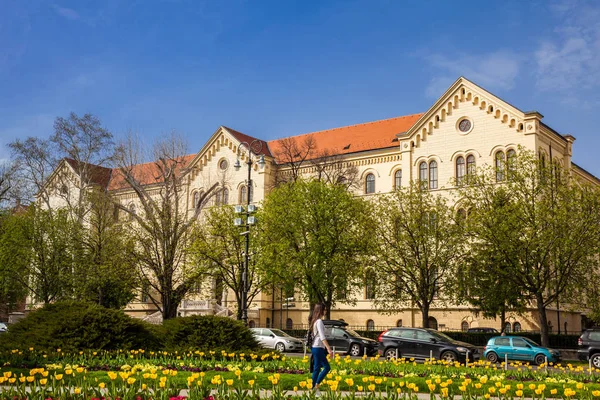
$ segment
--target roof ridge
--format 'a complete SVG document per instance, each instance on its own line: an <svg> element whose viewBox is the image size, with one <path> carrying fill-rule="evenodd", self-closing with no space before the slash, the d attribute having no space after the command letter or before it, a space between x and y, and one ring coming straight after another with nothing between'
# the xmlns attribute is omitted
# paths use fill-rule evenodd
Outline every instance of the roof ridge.
<svg viewBox="0 0 600 400"><path fill-rule="evenodd" d="M418 115L422 115L425 113L415 113L413 114L405 115L377 120L360 123L338 127L309 132L296 135L288 136L270 140L267 142L273 142L285 139L301 137L301 136L310 135L317 133L329 131L334 131L342 129L350 128L355 127L383 122L404 118L408 118L413 117Z"/></svg>
<svg viewBox="0 0 600 400"><path fill-rule="evenodd" d="M138 167L149 164L153 164L156 163L156 159L155 161L150 161L142 163L138 163L129 165L126 167ZM179 158L194 157L199 153L190 153L192 154L187 154L182 156L176 157ZM123 167L117 166L119 167L109 168L113 171L116 170L118 171Z"/></svg>

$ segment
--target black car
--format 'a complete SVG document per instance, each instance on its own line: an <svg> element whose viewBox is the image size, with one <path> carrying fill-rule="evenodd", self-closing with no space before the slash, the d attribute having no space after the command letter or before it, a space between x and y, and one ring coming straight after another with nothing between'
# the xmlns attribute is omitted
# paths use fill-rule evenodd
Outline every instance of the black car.
<svg viewBox="0 0 600 400"><path fill-rule="evenodd" d="M592 366L595 368L600 368L600 328L587 329L589 330L584 331L578 340L578 358L583 361L591 360Z"/></svg>
<svg viewBox="0 0 600 400"><path fill-rule="evenodd" d="M325 332L326 338L330 346L335 349L335 353L340 352L346 353L352 356L361 356L365 354L372 355L376 353L377 351L378 342L372 339L366 338L361 336L353 330L348 328L348 324L344 321L332 320L324 320Z"/></svg>
<svg viewBox="0 0 600 400"><path fill-rule="evenodd" d="M488 327L475 327L473 328L469 328L467 331L467 333L487 333L496 334L500 333L494 328Z"/></svg>
<svg viewBox="0 0 600 400"><path fill-rule="evenodd" d="M427 359L430 357L437 359L443 359L450 362L458 361L465 362L468 354L469 361L473 361L480 357L479 350L474 346L470 344L454 340L446 335L433 329L419 328L392 328L382 333L379 337L379 345L378 350L379 354L388 358L404 358Z"/></svg>

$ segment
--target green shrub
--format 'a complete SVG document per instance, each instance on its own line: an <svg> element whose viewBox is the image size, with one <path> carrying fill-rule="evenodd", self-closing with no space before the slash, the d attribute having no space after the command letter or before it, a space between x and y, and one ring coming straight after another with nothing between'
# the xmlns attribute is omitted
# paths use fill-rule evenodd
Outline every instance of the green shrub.
<svg viewBox="0 0 600 400"><path fill-rule="evenodd" d="M121 310L108 309L94 304L77 302L58 302L30 312L28 316L10 327L9 332L0 336L0 348L7 349L24 349L32 347L38 350L54 351L59 348L65 351L74 351L90 349L94 350L135 349L155 349L159 346L152 327L140 320L128 316Z"/></svg>
<svg viewBox="0 0 600 400"><path fill-rule="evenodd" d="M249 350L258 350L259 346L251 331L240 322L229 318L212 316L192 316L188 317L182 317L164 321L162 327L162 340L164 348L168 350L213 350L217 351L224 350L230 351Z"/></svg>

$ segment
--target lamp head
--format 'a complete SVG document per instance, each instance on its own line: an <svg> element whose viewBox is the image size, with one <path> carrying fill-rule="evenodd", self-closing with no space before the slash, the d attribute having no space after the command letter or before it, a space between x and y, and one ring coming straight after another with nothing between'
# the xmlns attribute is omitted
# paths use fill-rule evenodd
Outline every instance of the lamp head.
<svg viewBox="0 0 600 400"><path fill-rule="evenodd" d="M241 167L241 164L239 158L235 160L234 167L236 171L239 171Z"/></svg>
<svg viewBox="0 0 600 400"><path fill-rule="evenodd" d="M257 162L259 166L261 169L264 168L265 164L265 160L264 155L261 154L258 161Z"/></svg>

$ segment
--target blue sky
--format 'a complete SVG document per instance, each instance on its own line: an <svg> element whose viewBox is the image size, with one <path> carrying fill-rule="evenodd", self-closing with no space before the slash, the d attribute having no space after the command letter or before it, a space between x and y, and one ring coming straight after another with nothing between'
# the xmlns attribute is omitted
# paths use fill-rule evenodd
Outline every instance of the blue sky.
<svg viewBox="0 0 600 400"><path fill-rule="evenodd" d="M149 141L174 129L188 138L191 152L197 152L220 124L266 140L280 137L425 111L461 74L523 110L536 110L545 115L544 122L560 132L575 135L574 162L600 177L600 165L596 154L600 146L600 2L594 1L326 1L173 1L82 1L0 0L0 160L10 157L6 144L18 137L51 135L54 118L71 112L96 114L117 137L132 129Z"/></svg>

